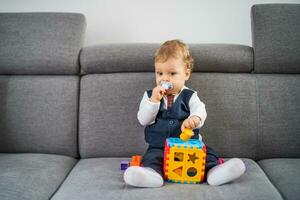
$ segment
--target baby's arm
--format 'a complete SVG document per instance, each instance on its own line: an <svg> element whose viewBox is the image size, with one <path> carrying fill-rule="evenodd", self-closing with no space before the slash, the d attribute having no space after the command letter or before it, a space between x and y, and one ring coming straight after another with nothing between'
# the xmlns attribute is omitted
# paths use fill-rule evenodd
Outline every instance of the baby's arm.
<svg viewBox="0 0 300 200"><path fill-rule="evenodd" d="M190 129L200 128L203 126L207 116L205 105L199 98L197 94L197 92L195 92L192 96L189 103L190 111L190 117L185 120L184 121L181 128L182 130L185 128L192 128Z"/></svg>
<svg viewBox="0 0 300 200"><path fill-rule="evenodd" d="M151 102L147 94L147 92L145 92L142 100L140 104L138 113L137 114L138 122L139 120L140 124L144 126L149 125L154 123L155 121L156 116L159 110L160 102L157 103Z"/></svg>

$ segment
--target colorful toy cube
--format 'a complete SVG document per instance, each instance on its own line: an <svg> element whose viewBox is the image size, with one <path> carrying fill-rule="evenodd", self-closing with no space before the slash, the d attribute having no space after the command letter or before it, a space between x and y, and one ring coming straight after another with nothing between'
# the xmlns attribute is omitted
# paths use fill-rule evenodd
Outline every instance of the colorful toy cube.
<svg viewBox="0 0 300 200"><path fill-rule="evenodd" d="M204 179L205 170L206 152L206 147L202 141L195 139L191 139L185 142L179 138L168 138L165 143L164 162L164 178L170 182L181 183L192 183L194 184L202 182Z"/></svg>

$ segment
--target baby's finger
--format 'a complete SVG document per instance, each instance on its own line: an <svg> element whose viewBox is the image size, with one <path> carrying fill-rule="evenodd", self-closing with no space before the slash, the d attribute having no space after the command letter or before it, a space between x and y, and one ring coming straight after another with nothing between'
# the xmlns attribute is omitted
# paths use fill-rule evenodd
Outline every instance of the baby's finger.
<svg viewBox="0 0 300 200"><path fill-rule="evenodd" d="M185 128L184 122L181 126L181 132L183 132Z"/></svg>
<svg viewBox="0 0 300 200"><path fill-rule="evenodd" d="M190 129L191 129L191 125L189 119L187 122L186 120L185 128Z"/></svg>
<svg viewBox="0 0 300 200"><path fill-rule="evenodd" d="M194 119L193 122L193 127L194 129L197 125L197 120Z"/></svg>
<svg viewBox="0 0 300 200"><path fill-rule="evenodd" d="M161 95L162 93L162 95L166 93L166 91L162 86L158 86L158 88L160 92Z"/></svg>
<svg viewBox="0 0 300 200"><path fill-rule="evenodd" d="M186 127L189 128L191 127L191 120L187 120L186 123Z"/></svg>

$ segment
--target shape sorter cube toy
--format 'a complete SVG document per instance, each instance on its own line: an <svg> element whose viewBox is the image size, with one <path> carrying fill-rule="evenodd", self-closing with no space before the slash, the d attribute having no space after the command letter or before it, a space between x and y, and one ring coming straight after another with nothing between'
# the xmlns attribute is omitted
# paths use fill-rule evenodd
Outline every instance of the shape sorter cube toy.
<svg viewBox="0 0 300 200"><path fill-rule="evenodd" d="M204 179L205 168L206 156L206 148L205 144L201 141L197 139L191 139L185 142L179 138L168 138L165 143L164 160L164 178L170 182L181 183L187 183L196 184L202 182Z"/></svg>

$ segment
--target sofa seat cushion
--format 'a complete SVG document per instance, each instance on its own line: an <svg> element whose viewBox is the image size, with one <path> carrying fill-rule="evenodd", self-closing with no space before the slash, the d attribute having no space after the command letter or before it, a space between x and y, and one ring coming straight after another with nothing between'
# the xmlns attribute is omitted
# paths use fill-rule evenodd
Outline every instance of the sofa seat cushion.
<svg viewBox="0 0 300 200"><path fill-rule="evenodd" d="M166 183L164 187L151 189L147 188L135 188L127 185L123 182L122 173L120 170L120 162L124 160L130 160L127 158L91 158L89 159L83 159L79 161L55 195L53 196L52 200L61 200L68 199L77 200L81 199L90 200L112 199L119 200L147 199L151 200L160 199L170 199L174 200L181 199L245 199L282 199L279 193L260 168L253 160L245 159L248 167L246 174L239 179L231 183L216 187L210 186L206 183L194 185L184 184Z"/></svg>
<svg viewBox="0 0 300 200"><path fill-rule="evenodd" d="M34 200L49 199L58 188L66 177L69 172L77 161L73 158L65 156L54 155L44 154L12 154L0 153L0 200L15 200L19 199L26 200Z"/></svg>
<svg viewBox="0 0 300 200"><path fill-rule="evenodd" d="M265 172L271 181L280 192L282 196L286 199L299 199L300 193L300 178L299 180L300 174L300 159L267 159L258 162L259 164Z"/></svg>

